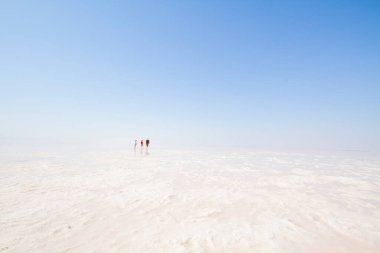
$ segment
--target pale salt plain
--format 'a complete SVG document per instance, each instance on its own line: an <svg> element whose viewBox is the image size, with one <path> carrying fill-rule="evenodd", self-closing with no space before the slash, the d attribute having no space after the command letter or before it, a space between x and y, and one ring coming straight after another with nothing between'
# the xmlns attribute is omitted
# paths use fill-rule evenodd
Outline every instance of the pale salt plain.
<svg viewBox="0 0 380 253"><path fill-rule="evenodd" d="M380 159L343 156L253 152L202 152L156 151L147 156L123 151L69 154L55 153L5 154L0 155L0 252L214 252L366 252L380 252Z"/></svg>

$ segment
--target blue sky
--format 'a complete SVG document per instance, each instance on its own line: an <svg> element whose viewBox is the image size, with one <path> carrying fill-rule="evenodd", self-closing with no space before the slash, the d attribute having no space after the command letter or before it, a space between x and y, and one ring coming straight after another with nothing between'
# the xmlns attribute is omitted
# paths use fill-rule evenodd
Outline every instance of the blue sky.
<svg viewBox="0 0 380 253"><path fill-rule="evenodd" d="M58 144L97 143L123 143L127 145L136 138L150 138L154 144L161 146L200 146L251 147L261 149L304 149L308 148L378 150L380 145L380 3L375 1L72 1L1 1L0 6L0 138L5 145L54 143Z"/></svg>

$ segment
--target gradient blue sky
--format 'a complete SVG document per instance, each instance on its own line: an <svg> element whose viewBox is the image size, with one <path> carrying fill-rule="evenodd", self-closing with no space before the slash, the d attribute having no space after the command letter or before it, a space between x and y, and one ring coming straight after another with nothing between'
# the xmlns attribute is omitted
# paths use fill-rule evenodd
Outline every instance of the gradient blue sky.
<svg viewBox="0 0 380 253"><path fill-rule="evenodd" d="M123 143L127 145L136 138L150 138L156 146L201 146L252 147L261 149L282 148L356 149L365 150L380 149L380 1L143 1L24 1L10 0L0 2L0 139L3 145L62 143Z"/></svg>

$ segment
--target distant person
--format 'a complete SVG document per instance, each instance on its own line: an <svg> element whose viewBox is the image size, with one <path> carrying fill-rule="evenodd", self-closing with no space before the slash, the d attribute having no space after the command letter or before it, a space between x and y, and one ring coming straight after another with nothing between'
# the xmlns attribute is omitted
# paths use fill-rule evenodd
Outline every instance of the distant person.
<svg viewBox="0 0 380 253"><path fill-rule="evenodd" d="M148 138L145 142L146 144L146 150L145 155L149 155L149 148L148 150L149 146L149 144L150 142Z"/></svg>
<svg viewBox="0 0 380 253"><path fill-rule="evenodd" d="M140 143L141 144L141 148L143 148L144 141L142 139Z"/></svg>
<svg viewBox="0 0 380 253"><path fill-rule="evenodd" d="M150 142L148 138L146 141L146 146L148 149L149 145Z"/></svg>
<svg viewBox="0 0 380 253"><path fill-rule="evenodd" d="M136 152L137 146L137 140L135 140L134 147L134 152Z"/></svg>

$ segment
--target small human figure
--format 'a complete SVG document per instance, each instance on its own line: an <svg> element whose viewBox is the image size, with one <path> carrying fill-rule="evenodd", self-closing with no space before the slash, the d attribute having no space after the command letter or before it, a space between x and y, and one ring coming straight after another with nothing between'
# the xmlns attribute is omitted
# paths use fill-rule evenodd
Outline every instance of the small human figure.
<svg viewBox="0 0 380 253"><path fill-rule="evenodd" d="M140 142L141 145L140 154L143 154L143 145L144 143L142 139Z"/></svg>
<svg viewBox="0 0 380 253"><path fill-rule="evenodd" d="M134 147L134 151L136 154L137 144L137 140L135 140Z"/></svg>
<svg viewBox="0 0 380 253"><path fill-rule="evenodd" d="M146 155L149 155L149 148L148 150L149 146L149 144L150 142L148 138L145 142L146 144Z"/></svg>

